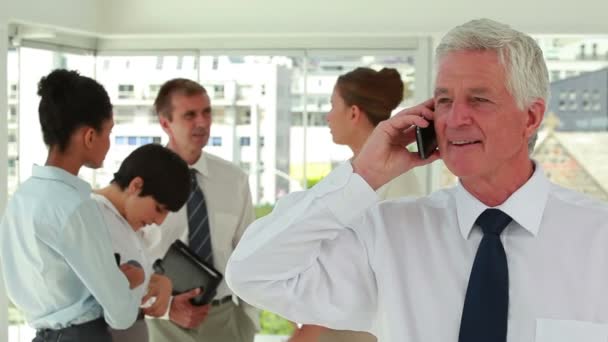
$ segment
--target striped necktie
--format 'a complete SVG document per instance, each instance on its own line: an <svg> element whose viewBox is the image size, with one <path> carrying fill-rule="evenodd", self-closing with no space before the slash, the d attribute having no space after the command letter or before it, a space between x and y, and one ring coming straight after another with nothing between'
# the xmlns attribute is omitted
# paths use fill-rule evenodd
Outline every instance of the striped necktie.
<svg viewBox="0 0 608 342"><path fill-rule="evenodd" d="M193 251L205 261L213 265L213 256L212 252L211 239L207 209L204 195L197 181L196 177L197 171L191 168L191 182L192 186L190 195L187 204L189 246Z"/></svg>

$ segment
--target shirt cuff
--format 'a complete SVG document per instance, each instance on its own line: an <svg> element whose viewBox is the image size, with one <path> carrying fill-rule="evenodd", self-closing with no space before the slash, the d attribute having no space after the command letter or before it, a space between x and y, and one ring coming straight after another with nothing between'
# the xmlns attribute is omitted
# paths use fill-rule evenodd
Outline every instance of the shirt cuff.
<svg viewBox="0 0 608 342"><path fill-rule="evenodd" d="M174 298L172 295L169 299L169 303L166 311L162 316L156 317L146 315L146 318L153 319L157 319L170 320L170 318L169 316L171 308L172 302Z"/></svg>

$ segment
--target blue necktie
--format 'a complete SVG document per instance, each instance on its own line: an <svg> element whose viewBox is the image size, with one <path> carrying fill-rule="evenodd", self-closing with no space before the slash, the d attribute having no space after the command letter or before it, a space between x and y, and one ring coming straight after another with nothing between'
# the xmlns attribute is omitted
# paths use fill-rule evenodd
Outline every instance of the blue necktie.
<svg viewBox="0 0 608 342"><path fill-rule="evenodd" d="M497 209L487 209L476 219L476 224L480 226L484 235L478 248L470 276L464 304L460 328L459 342L506 342L507 326L509 295L509 289L508 268L505 250L499 236L504 229L512 220L510 216Z"/></svg>
<svg viewBox="0 0 608 342"><path fill-rule="evenodd" d="M212 248L211 243L211 239L207 209L203 193L196 180L196 170L191 169L191 182L192 186L190 196L187 202L188 228L189 232L189 247L199 256L208 263L213 264Z"/></svg>

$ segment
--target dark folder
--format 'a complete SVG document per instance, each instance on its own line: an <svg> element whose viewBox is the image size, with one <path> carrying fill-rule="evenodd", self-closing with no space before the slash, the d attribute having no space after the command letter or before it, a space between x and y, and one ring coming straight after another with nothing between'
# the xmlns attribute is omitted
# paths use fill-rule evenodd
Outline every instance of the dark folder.
<svg viewBox="0 0 608 342"><path fill-rule="evenodd" d="M173 282L173 295L181 294L196 288L201 288L202 293L191 300L193 305L204 305L210 303L215 296L217 288L223 279L223 275L211 265L204 261L180 240L176 240L170 247L163 259L159 259L154 264L154 268L155 272L166 276Z"/></svg>

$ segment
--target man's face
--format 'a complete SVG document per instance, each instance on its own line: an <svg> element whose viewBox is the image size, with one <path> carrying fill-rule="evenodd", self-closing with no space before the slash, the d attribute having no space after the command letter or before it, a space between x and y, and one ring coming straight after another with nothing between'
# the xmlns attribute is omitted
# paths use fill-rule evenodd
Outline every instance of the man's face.
<svg viewBox="0 0 608 342"><path fill-rule="evenodd" d="M506 87L506 76L504 68L499 62L497 53L492 51L459 51L446 54L439 62L435 93L435 126L442 158L449 169L463 180L480 177L487 179L493 179L502 175L510 175L529 162L527 142L529 137L533 134L540 123L544 112L544 100L539 99L523 110L518 108L515 100Z"/></svg>
<svg viewBox="0 0 608 342"><path fill-rule="evenodd" d="M169 120L161 115L160 119L162 127L169 136L170 140L169 144L179 151L185 152L200 151L208 142L212 120L210 100L207 94L200 94L189 96L175 93L172 97L172 119Z"/></svg>

